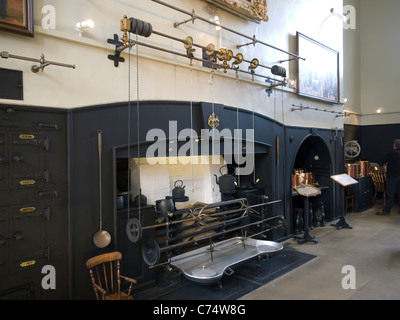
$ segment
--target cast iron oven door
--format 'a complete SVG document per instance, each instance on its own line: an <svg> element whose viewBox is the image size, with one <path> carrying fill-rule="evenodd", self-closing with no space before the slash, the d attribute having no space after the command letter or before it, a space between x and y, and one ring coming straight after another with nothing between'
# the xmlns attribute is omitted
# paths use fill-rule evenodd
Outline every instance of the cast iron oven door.
<svg viewBox="0 0 400 320"><path fill-rule="evenodd" d="M48 180L48 173L44 168L44 151L49 147L47 146L48 140L39 134L22 133L24 134L13 134L11 138L11 155L12 159L9 159L10 164L11 184L13 189L42 186L44 182Z"/></svg>
<svg viewBox="0 0 400 320"><path fill-rule="evenodd" d="M41 266L44 262L48 260L50 252L45 243L46 226L46 222L49 218L50 212L50 208L31 204L26 206L17 206L9 208L0 208L0 274L14 273L23 270L29 270L33 268Z"/></svg>

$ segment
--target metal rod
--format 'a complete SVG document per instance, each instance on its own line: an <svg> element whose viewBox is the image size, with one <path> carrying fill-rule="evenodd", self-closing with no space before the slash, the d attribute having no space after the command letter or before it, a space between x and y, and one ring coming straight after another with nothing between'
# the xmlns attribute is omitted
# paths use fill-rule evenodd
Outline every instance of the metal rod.
<svg viewBox="0 0 400 320"><path fill-rule="evenodd" d="M296 111L311 110L323 112L335 114L339 114L337 115L346 117L347 115L346 113L334 111L330 111L326 109L324 109L312 107L300 105L301 106L293 104L293 108L291 108L291 111Z"/></svg>
<svg viewBox="0 0 400 320"><path fill-rule="evenodd" d="M169 246L164 248L160 248L160 252L163 251L170 250L181 247L187 245L199 242L205 240L220 236L228 233L246 228L251 226L258 225L259 225L270 220L278 218L282 218L282 216L274 216L276 217L272 217L251 223L247 225L234 228L218 233L212 235L183 243L172 245Z"/></svg>
<svg viewBox="0 0 400 320"><path fill-rule="evenodd" d="M44 55L42 59L31 58L17 55L9 54L8 52L4 51L3 50L0 54L1 58L7 59L9 58L27 61L33 62L40 63L44 65L53 65L57 66L70 68L75 69L75 65L66 64L57 62L44 60Z"/></svg>
<svg viewBox="0 0 400 320"><path fill-rule="evenodd" d="M191 57L186 54L159 47L145 43L139 41L131 40L131 44L132 46L136 44L138 45L147 47L156 50L176 55L193 60L195 60L201 62L209 63L210 64L218 69L225 69L225 68L219 64L211 61L199 58L193 56ZM249 74L254 76L271 80L276 81L282 84L282 86L286 84L282 81L273 79L270 77L259 74L246 71L238 69L232 69L232 68L228 66L227 70L228 69L239 72ZM122 51L128 48L124 46L121 46L116 50L121 51Z"/></svg>
<svg viewBox="0 0 400 320"><path fill-rule="evenodd" d="M186 42L185 40L175 37L153 30L153 32L152 33L166 38L180 42L185 44ZM203 50L206 50L207 48L205 46L194 43L192 43L192 45L199 48ZM271 71L272 67L267 66L260 64L258 66L263 68L270 69ZM252 61L244 59L242 60L245 62L251 64L252 62ZM213 51L216 52L217 52L217 50ZM211 60L210 63L212 63ZM209 60L204 60L207 61Z"/></svg>
<svg viewBox="0 0 400 320"><path fill-rule="evenodd" d="M305 59L297 55L271 45L256 39L255 36L251 37L221 25L209 20L196 15L194 11L191 13L171 5L159 0L152 0L152 1L170 8L172 9L191 16L192 18L178 24L176 22L175 25L177 26L184 23L198 19L202 21L220 28L248 39L253 41L249 44L258 43L264 45L276 50L280 51L296 58L299 59L305 60Z"/></svg>
<svg viewBox="0 0 400 320"><path fill-rule="evenodd" d="M241 201L248 199L240 199L236 200L232 200L224 202L220 202L200 207L189 209L180 210L176 215L180 215L186 213L194 213L198 210L209 209L215 207L228 205L242 202L243 206L245 204ZM249 206L247 206L235 209L209 214L208 213L207 218L214 217L236 213L240 211L246 210L250 210L253 208L279 203L281 202L281 200L278 200L270 202ZM187 218L179 220L148 226L140 228L143 230L147 230L174 225L197 220L197 218L191 218Z"/></svg>

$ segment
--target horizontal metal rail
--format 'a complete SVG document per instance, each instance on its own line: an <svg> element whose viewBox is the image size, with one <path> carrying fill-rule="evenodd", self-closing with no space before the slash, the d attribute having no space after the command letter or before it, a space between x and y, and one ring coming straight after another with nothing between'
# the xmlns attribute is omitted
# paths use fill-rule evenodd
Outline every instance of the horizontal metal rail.
<svg viewBox="0 0 400 320"><path fill-rule="evenodd" d="M262 45L267 46L278 51L285 53L297 59L306 60L306 59L301 57L296 54L287 51L271 45L262 41L258 40L255 36L251 37L247 35L241 33L225 26L216 23L200 16L196 15L194 11L190 12L184 10L159 0L152 0L152 1L170 8L190 16L192 18L179 23L174 23L174 26L177 27L182 24L192 21L193 23L197 19L225 30L245 38L253 41L245 45L249 45L252 44L254 45L258 43ZM244 45L239 45L241 46L236 46L239 48Z"/></svg>

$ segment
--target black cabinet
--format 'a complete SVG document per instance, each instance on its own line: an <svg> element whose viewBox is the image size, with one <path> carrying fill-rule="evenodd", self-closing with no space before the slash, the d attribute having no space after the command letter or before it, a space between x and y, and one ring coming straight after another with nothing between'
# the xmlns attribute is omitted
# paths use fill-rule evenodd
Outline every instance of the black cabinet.
<svg viewBox="0 0 400 320"><path fill-rule="evenodd" d="M67 117L65 113L48 109L30 109L23 107L6 107L0 106L0 298L7 297L14 292L20 292L21 288L29 288L29 294L22 296L34 299L68 299L68 161L68 138ZM41 284L43 277L42 268L47 265L54 266L56 273L56 290L45 290Z"/></svg>
<svg viewBox="0 0 400 320"><path fill-rule="evenodd" d="M372 177L368 176L367 177L357 178L358 184L353 185L348 188L350 188L349 193L350 196L354 196L354 212L361 212L369 209L373 207L374 201L374 187Z"/></svg>

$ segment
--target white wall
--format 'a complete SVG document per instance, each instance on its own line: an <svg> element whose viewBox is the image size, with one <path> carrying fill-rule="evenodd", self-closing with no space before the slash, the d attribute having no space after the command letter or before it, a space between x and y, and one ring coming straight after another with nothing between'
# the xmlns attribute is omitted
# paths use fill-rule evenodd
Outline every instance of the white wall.
<svg viewBox="0 0 400 320"><path fill-rule="evenodd" d="M33 74L30 70L32 63L24 61L0 59L0 67L24 71L24 102L0 100L0 103L13 103L27 105L71 108L124 101L128 99L129 58L127 51L122 55L128 60L116 69L106 56L112 53L113 47L105 42L116 33L121 36L119 23L124 14L150 22L155 30L183 39L190 35L194 42L205 46L211 42L217 47L227 47L236 53L241 52L247 60L258 58L263 65L272 66L279 60L288 59L286 54L261 45L252 46L236 49L236 45L248 42L248 40L224 30L219 32L212 26L200 21L183 25L178 28L173 28L173 22L185 20L188 16L151 1L97 0L35 0L35 39L0 31L1 51L7 51L13 54L38 58L44 52L46 59L76 65L75 70L51 66L47 67L43 73ZM330 114L313 111L291 112L292 103L342 112L344 106L328 104L311 99L298 98L293 88L277 89L270 98L265 92L266 86L263 79L257 78L252 82L249 76L239 73L240 81L236 82L234 73L230 70L226 75L218 71L211 86L209 82L210 73L195 61L191 72L187 59L142 47L138 48L139 60L136 59L136 46L130 55L131 89L131 100L166 100L207 101L254 110L289 125L328 128L343 128L343 118ZM258 39L290 52L296 52L296 30L319 41L343 54L343 30L341 21L333 18L325 20L331 8L342 11L343 0L269 0L268 5L270 21L259 24L247 21L222 11L220 13L221 24L250 36L255 34ZM205 2L198 0L164 0L187 11L194 9L199 16L212 19L212 14L205 10ZM149 39L141 37L141 41L184 53L183 44L153 34ZM56 30L46 30L41 28L43 16L41 12L44 5L53 5L56 9ZM95 28L80 38L74 27L76 22L89 18L94 20ZM282 64L289 70L290 79L296 79L296 62ZM137 71L139 71L139 92L135 91ZM268 69L258 68L256 72L271 75ZM341 59L341 78L343 74L343 59ZM240 68L247 69L244 63ZM196 56L201 54L198 48Z"/></svg>
<svg viewBox="0 0 400 320"><path fill-rule="evenodd" d="M356 3L358 10L358 18L357 31L344 31L345 45L345 89L349 101L346 105L346 109L360 114L360 116L347 118L345 123L356 123L362 125L391 124L400 122L400 109L398 99L398 90L400 78L400 71L398 54L400 50L400 39L399 35L400 23L398 17L400 10L400 0L383 0L379 1L369 0L345 0L345 4ZM383 108L385 112L379 115L375 113L378 108Z"/></svg>
<svg viewBox="0 0 400 320"><path fill-rule="evenodd" d="M344 31L344 81L343 79L344 87L343 96L347 101L345 105L345 110L353 113L351 116L345 119L345 124L360 125L361 121L361 114L362 110L361 105L361 49L360 40L361 42L360 33L360 19L361 13L360 4L360 0L344 0L344 5L352 5L356 10L356 29L348 29Z"/></svg>

